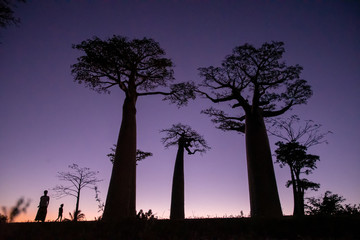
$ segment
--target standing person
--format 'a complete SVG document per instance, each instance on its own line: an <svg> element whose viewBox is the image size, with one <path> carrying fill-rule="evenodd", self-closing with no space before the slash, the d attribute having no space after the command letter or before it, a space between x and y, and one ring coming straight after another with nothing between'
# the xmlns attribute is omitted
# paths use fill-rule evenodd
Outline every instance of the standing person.
<svg viewBox="0 0 360 240"><path fill-rule="evenodd" d="M38 208L39 208L36 216L35 221L40 221L44 222L46 217L47 212L47 208L50 200L49 196L47 196L48 191L46 189L43 196L41 196L40 201Z"/></svg>
<svg viewBox="0 0 360 240"><path fill-rule="evenodd" d="M55 221L59 220L61 223L62 219L63 209L64 204L61 204L59 208L58 217Z"/></svg>

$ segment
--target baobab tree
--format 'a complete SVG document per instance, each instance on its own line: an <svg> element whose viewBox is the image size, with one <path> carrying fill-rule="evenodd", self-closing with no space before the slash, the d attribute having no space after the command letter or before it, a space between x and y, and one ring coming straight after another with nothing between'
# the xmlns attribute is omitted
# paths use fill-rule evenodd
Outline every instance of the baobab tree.
<svg viewBox="0 0 360 240"><path fill-rule="evenodd" d="M80 195L82 189L86 187L91 188L96 187L96 183L103 181L96 178L98 171L90 171L90 168L85 167L81 168L77 164L73 164L68 166L73 171L67 172L58 172L58 176L59 180L64 181L69 183L69 185L58 185L53 189L56 193L56 198L61 198L67 196L72 196L76 198L76 205L73 218L73 222L78 220L79 209Z"/></svg>
<svg viewBox="0 0 360 240"><path fill-rule="evenodd" d="M195 154L196 152L203 153L210 148L207 144L203 137L200 135L189 126L179 123L169 128L160 131L166 133L166 136L162 138L162 143L167 147L177 145L178 147L175 164L173 177L171 201L170 218L172 220L180 220L184 219L185 215L184 206L184 153L185 149L189 155Z"/></svg>
<svg viewBox="0 0 360 240"><path fill-rule="evenodd" d="M202 112L210 116L219 129L226 131L235 131L246 134L245 135L251 216L277 217L282 215L270 149L264 118L279 116L292 108L293 106L306 103L312 92L306 81L300 78L302 67L298 65L287 66L281 59L285 51L283 42L272 42L263 44L260 48L256 48L249 44L242 45L234 48L232 54L226 56L219 68L214 66L199 68L200 76L204 79L197 92L214 103L227 103L232 109L227 111L216 109L212 107Z"/></svg>
<svg viewBox="0 0 360 240"><path fill-rule="evenodd" d="M73 45L73 48L81 51L85 54L77 58L77 63L71 66L75 81L81 84L83 83L88 87L100 93L104 92L108 92L111 87L117 86L125 95L122 111L122 119L117 144L114 161L103 217L103 221L117 221L121 219L135 218L136 214L136 107L137 98L150 95L164 95L163 100L168 100L173 103L177 103L178 106L186 104L189 98L194 98L192 84L188 83L171 84L169 92L155 91L156 88L169 86L169 83L174 80L173 73L173 64L171 60L165 57L165 52L159 45L159 43L150 38L136 39L130 40L125 37L115 35L105 41L97 37L84 41L79 44Z"/></svg>

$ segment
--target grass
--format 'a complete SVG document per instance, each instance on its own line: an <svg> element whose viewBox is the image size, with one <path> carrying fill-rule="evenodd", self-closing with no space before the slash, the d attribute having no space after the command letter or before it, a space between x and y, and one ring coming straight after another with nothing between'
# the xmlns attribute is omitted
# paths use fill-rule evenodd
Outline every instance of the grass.
<svg viewBox="0 0 360 240"><path fill-rule="evenodd" d="M48 240L53 239L72 239L76 240L85 239L93 240L112 239L177 239L175 240L184 239L240 239L309 239L360 239L360 217L315 217L307 216L302 218L285 217L273 219L231 218L205 219L188 219L181 221L160 220L146 221L122 221L110 224L96 221L73 222L17 223L12 223L0 224L0 240L44 239Z"/></svg>

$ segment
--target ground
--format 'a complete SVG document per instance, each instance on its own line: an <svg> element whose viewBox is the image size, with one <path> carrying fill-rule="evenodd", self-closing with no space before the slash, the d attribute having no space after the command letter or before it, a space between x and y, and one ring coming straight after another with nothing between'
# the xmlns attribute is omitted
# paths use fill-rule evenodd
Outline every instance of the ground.
<svg viewBox="0 0 360 240"><path fill-rule="evenodd" d="M139 220L129 221L124 221L110 224L102 222L93 221L81 222L54 222L36 223L32 222L28 223L8 223L0 224L0 240L45 239L74 239L78 240L83 239L97 240L108 239L182 239L186 240L197 239L248 239L339 239L360 239L360 217L313 217L307 216L302 218L285 217L273 219L231 218L211 219L188 219L180 221L160 220L143 221Z"/></svg>

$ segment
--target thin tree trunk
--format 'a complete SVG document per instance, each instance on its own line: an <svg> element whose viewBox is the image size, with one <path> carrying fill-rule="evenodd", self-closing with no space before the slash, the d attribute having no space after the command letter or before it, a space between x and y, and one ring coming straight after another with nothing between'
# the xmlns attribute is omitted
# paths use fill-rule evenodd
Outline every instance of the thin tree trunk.
<svg viewBox="0 0 360 240"><path fill-rule="evenodd" d="M299 203L299 216L303 216L305 215L304 211L305 213L304 208L304 191L303 188L299 194L298 193Z"/></svg>
<svg viewBox="0 0 360 240"><path fill-rule="evenodd" d="M172 189L172 191L170 217L171 220L183 220L185 215L184 210L184 145L183 141L179 140L179 147L177 153L174 170Z"/></svg>
<svg viewBox="0 0 360 240"><path fill-rule="evenodd" d="M112 222L124 219L134 219L136 215L136 106L135 108L136 98L131 98L127 96L124 101L123 110L122 121L120 129L112 172L104 211L103 218L104 221L112 221Z"/></svg>
<svg viewBox="0 0 360 240"><path fill-rule="evenodd" d="M249 189L251 213L251 217L277 217L282 216L282 212L277 188L269 142L264 121L259 109L252 110L246 113L246 135L245 133L246 143L247 163L248 173Z"/></svg>
<svg viewBox="0 0 360 240"><path fill-rule="evenodd" d="M77 199L76 204L75 212L74 213L74 217L73 221L77 222L78 218L79 205L80 193L80 189L78 189Z"/></svg>
<svg viewBox="0 0 360 240"><path fill-rule="evenodd" d="M297 214L295 215L299 216L303 216L304 214L304 192L303 188L301 184L300 173L300 171L299 170L296 174L297 188Z"/></svg>
<svg viewBox="0 0 360 240"><path fill-rule="evenodd" d="M290 167L291 177L293 192L293 199L294 205L293 214L294 216L298 216L298 212L299 208L298 203L298 183L295 178L294 174L293 169L294 168Z"/></svg>

